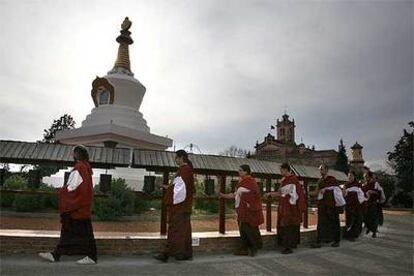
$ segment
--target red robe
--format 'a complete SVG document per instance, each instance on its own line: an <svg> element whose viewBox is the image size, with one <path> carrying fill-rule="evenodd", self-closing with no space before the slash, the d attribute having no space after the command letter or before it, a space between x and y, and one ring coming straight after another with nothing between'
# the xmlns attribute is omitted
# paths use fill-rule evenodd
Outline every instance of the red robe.
<svg viewBox="0 0 414 276"><path fill-rule="evenodd" d="M61 215L69 213L71 218L78 220L87 219L91 219L92 207L94 195L93 189L92 174L92 170L89 162L85 161L77 161L73 169L74 170L78 171L84 181L73 191L68 191L66 182L59 192L59 210Z"/></svg>
<svg viewBox="0 0 414 276"><path fill-rule="evenodd" d="M363 203L360 203L358 199L358 195L357 192L348 192L346 196L345 197L346 204L346 208L351 210L355 212L362 212L363 208ZM352 187L356 187L361 188L361 184L356 181L355 181L351 183L346 183L344 189L347 189Z"/></svg>
<svg viewBox="0 0 414 276"><path fill-rule="evenodd" d="M278 216L278 227L282 227L292 225L299 225L302 221L302 214L306 209L306 201L303 188L299 181L298 177L294 175L289 175L291 176L284 177L281 182L281 188L289 184L294 184L297 192L298 198L295 205L292 205L289 200L290 200L290 195L282 196L279 197Z"/></svg>
<svg viewBox="0 0 414 276"><path fill-rule="evenodd" d="M335 200L334 196L334 192L330 190L326 190L322 199L318 201L318 206L324 206L330 208L336 208ZM320 190L327 187L335 186L339 186L335 177L329 175L324 178L319 179L318 188Z"/></svg>
<svg viewBox="0 0 414 276"><path fill-rule="evenodd" d="M340 242L341 232L339 214L343 212L343 206L336 207L336 203L334 194L334 190L325 190L322 198L318 200L318 212L317 235L317 243L323 242ZM334 176L327 176L319 180L318 186L319 190L329 187L337 187L339 186Z"/></svg>
<svg viewBox="0 0 414 276"><path fill-rule="evenodd" d="M170 211L173 209L174 212L187 212L191 213L192 209L193 196L195 192L194 180L193 169L188 165L186 164L179 167L178 171L176 173L175 177L181 177L185 183L186 191L186 196L184 201L178 204L174 205L173 203L174 187L170 186L166 191L165 195L164 200L167 206L169 206Z"/></svg>
<svg viewBox="0 0 414 276"><path fill-rule="evenodd" d="M173 204L174 194L174 187L170 186L166 191L164 198L164 202L166 203L168 212L168 224L167 243L164 252L165 255L178 257L189 258L193 256L192 245L192 237L191 218L193 195L195 192L193 170L191 166L187 164L180 166L176 174L176 177L181 177L185 183L186 195L184 201L177 204Z"/></svg>
<svg viewBox="0 0 414 276"><path fill-rule="evenodd" d="M376 202L380 199L381 191L375 188L375 185L376 181L371 181L362 186L362 189L368 199L368 203L371 203Z"/></svg>
<svg viewBox="0 0 414 276"><path fill-rule="evenodd" d="M243 222L249 223L248 224L253 227L257 227L264 223L264 218L262 208L262 203L258 185L253 177L248 175L241 178L238 184L237 188L243 187L251 191L241 194L239 207L236 210L238 216L238 221Z"/></svg>

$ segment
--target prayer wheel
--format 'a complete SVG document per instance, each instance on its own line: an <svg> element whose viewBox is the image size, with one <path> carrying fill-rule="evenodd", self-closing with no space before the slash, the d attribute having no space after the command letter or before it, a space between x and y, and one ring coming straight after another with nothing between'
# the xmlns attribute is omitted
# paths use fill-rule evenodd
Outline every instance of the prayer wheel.
<svg viewBox="0 0 414 276"><path fill-rule="evenodd" d="M38 170L30 170L28 173L28 187L31 189L38 189L40 185L41 179L40 171Z"/></svg>
<svg viewBox="0 0 414 276"><path fill-rule="evenodd" d="M263 189L264 185L263 187L263 182L257 182L259 189L260 194L263 194Z"/></svg>
<svg viewBox="0 0 414 276"><path fill-rule="evenodd" d="M109 192L111 189L112 175L110 174L100 174L100 178L99 187L100 191L104 193Z"/></svg>
<svg viewBox="0 0 414 276"><path fill-rule="evenodd" d="M231 180L231 192L235 192L236 190L236 188L238 184L238 180Z"/></svg>
<svg viewBox="0 0 414 276"><path fill-rule="evenodd" d="M6 178L6 173L7 173L6 169L0 169L0 186L3 186L4 183Z"/></svg>
<svg viewBox="0 0 414 276"><path fill-rule="evenodd" d="M64 175L64 181L63 185L66 185L67 183L71 172L69 171L70 172L65 172Z"/></svg>
<svg viewBox="0 0 414 276"><path fill-rule="evenodd" d="M209 196L213 195L215 192L215 188L214 179L205 179L204 182L205 185L204 190L205 194Z"/></svg>
<svg viewBox="0 0 414 276"><path fill-rule="evenodd" d="M277 180L274 184L274 191L278 191L280 186L279 180L278 182Z"/></svg>
<svg viewBox="0 0 414 276"><path fill-rule="evenodd" d="M147 194L153 193L155 189L155 182L156 178L155 176L151 176L147 175L149 176L144 176L144 184L143 191Z"/></svg>

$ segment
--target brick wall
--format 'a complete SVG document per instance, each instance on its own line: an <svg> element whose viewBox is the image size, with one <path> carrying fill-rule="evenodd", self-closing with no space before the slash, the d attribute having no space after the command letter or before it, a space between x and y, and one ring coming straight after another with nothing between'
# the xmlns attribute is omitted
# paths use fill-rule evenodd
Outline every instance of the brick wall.
<svg viewBox="0 0 414 276"><path fill-rule="evenodd" d="M121 254L138 255L151 254L160 250L165 245L166 239L148 238L143 239L135 238L105 238L100 237L96 238L98 254L123 255ZM12 236L0 235L0 254L35 254L39 252L52 250L56 245L58 241L58 237L36 237ZM194 250L195 254L215 253L231 253L237 246L240 237L232 236L226 236L217 235L217 237L210 237L200 238L200 242L199 246L194 246ZM301 233L301 246L307 246L316 239L316 230L308 230ZM264 248L268 250L273 249L275 244L276 234L267 234L262 236Z"/></svg>

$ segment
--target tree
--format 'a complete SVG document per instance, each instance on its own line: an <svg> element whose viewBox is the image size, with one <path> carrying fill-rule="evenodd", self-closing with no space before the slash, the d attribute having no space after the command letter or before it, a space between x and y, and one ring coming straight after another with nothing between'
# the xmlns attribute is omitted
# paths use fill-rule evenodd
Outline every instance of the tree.
<svg viewBox="0 0 414 276"><path fill-rule="evenodd" d="M395 191L396 181L395 176L387 174L385 171L380 170L374 172L375 175L377 180L380 184L384 190L384 191L387 201L393 197L395 193Z"/></svg>
<svg viewBox="0 0 414 276"><path fill-rule="evenodd" d="M236 146L233 145L227 148L222 152L219 154L222 155L232 157L245 157L248 155L248 151L244 149L236 147Z"/></svg>
<svg viewBox="0 0 414 276"><path fill-rule="evenodd" d="M411 132L404 129L403 134L395 146L394 151L388 153L388 160L392 163L395 170L396 175L397 179L397 184L398 192L402 194L396 196L406 202L398 202L407 205L412 205L413 201L413 168L414 164L413 159L414 152L413 148L414 136L414 122L412 121L408 123L411 129Z"/></svg>
<svg viewBox="0 0 414 276"><path fill-rule="evenodd" d="M54 139L58 131L72 129L75 127L76 122L74 121L72 116L68 114L65 114L56 120L54 120L50 128L46 130L47 129L44 129L43 142L50 143L55 143Z"/></svg>
<svg viewBox="0 0 414 276"><path fill-rule="evenodd" d="M57 132L63 130L73 129L74 128L76 123L71 115L67 114L62 115L59 119L54 120L50 128L46 130L45 128L42 142L49 143L56 143L55 138ZM58 165L45 165L41 164L43 165L35 165L34 168L35 170L39 170L42 177L45 176L49 176L59 171L62 167Z"/></svg>
<svg viewBox="0 0 414 276"><path fill-rule="evenodd" d="M337 159L334 168L339 171L341 171L347 174L349 171L348 157L347 157L345 145L344 146L343 141L344 140L340 139L340 143L338 146L338 150Z"/></svg>

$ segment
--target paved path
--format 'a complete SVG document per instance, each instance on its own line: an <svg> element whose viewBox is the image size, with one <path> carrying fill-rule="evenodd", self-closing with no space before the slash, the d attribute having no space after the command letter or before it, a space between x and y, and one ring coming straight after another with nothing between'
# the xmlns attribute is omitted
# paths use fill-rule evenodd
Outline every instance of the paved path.
<svg viewBox="0 0 414 276"><path fill-rule="evenodd" d="M380 230L378 238L374 239L369 236L362 237L356 242L342 242L340 248L324 247L320 249L299 248L293 255L282 255L275 251L261 252L256 258L246 257L237 257L229 255L211 255L195 256L194 261L179 262L173 261L166 264L159 263L148 256L127 256L123 257L115 256L100 256L99 263L93 266L79 266L73 262L77 259L70 257L63 258L60 263L46 263L33 256L1 256L1 275L115 275L119 276L128 275L241 275L300 275L304 274L315 275L363 275L367 274L386 275L413 275L413 214L403 215L386 215L386 223Z"/></svg>

